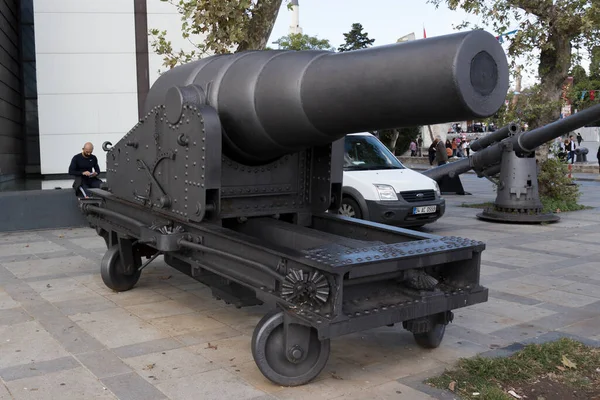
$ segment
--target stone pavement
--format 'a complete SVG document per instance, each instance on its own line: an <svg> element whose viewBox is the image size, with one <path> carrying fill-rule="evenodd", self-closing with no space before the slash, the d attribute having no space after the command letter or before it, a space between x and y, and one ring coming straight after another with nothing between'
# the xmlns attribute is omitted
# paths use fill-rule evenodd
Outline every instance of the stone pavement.
<svg viewBox="0 0 600 400"><path fill-rule="evenodd" d="M451 366L460 357L468 357L553 332L600 341L600 211L600 183L582 181L583 203L595 209L563 214L560 223L542 226L493 224L475 219L476 209L460 207L462 202L477 203L494 198L490 182L467 175L462 182L471 196L447 196L448 209L443 219L422 229L432 233L467 237L487 242L482 264L482 283L490 289L489 302L457 311L440 348L432 350L418 349L411 335L400 326L381 328L333 339L331 356L327 366L315 382L299 388L283 388L269 383L255 367L249 345L254 326L267 310L263 307L236 309L212 298L207 288L157 260L147 268L133 291L116 294L105 287L99 275L99 263L105 249L103 241L90 228L0 234L0 399L239 399L428 399L442 396L420 384L424 378Z"/></svg>

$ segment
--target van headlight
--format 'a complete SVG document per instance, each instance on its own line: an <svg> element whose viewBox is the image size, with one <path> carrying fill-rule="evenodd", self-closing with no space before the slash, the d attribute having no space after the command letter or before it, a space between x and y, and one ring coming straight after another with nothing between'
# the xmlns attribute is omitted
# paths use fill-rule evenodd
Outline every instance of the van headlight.
<svg viewBox="0 0 600 400"><path fill-rule="evenodd" d="M441 193L438 183L435 181L434 180L435 190L436 192L438 197L441 197Z"/></svg>
<svg viewBox="0 0 600 400"><path fill-rule="evenodd" d="M397 201L398 199L397 195L393 187L389 185L376 184L373 186L375 186L379 195L380 200L385 201Z"/></svg>

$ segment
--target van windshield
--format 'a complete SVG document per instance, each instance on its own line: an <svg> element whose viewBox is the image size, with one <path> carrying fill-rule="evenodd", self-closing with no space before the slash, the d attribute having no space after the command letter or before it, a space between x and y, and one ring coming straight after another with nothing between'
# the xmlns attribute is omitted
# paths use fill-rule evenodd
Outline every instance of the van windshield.
<svg viewBox="0 0 600 400"><path fill-rule="evenodd" d="M368 135L346 135L345 140L344 170L364 170L401 169L405 168L385 145L379 141L376 137Z"/></svg>

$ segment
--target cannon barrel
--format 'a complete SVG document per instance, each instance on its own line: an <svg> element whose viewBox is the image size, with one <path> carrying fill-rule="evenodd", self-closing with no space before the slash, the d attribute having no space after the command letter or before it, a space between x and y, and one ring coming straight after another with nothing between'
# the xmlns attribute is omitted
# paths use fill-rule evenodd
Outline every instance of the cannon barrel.
<svg viewBox="0 0 600 400"><path fill-rule="evenodd" d="M224 153L237 161L249 164L263 164L284 155L333 142L350 133L486 117L496 112L504 102L508 86L508 67L504 51L493 35L481 30L476 30L403 43L339 53L324 51L251 51L207 57L172 69L161 75L149 91L145 107L147 113L158 106L165 105L167 117L172 124L181 123L179 115L169 113L170 103L174 111L190 95L215 108L221 121Z"/></svg>
<svg viewBox="0 0 600 400"><path fill-rule="evenodd" d="M483 148L469 157L458 161L449 163L424 171L423 174L437 181L441 180L444 176L453 177L459 175L473 169L479 174L483 172L490 176L499 172L498 167L502 161L503 145L510 145L518 153L531 153L538 147L551 140L564 134L594 122L600 119L600 105L595 105L577 113L549 124L505 139L498 143L493 144Z"/></svg>
<svg viewBox="0 0 600 400"><path fill-rule="evenodd" d="M592 123L600 119L600 105L593 106L578 112L566 118L558 120L549 124L524 133L519 136L514 138L513 143L516 147L523 152L531 152L537 147L565 133L575 130Z"/></svg>
<svg viewBox="0 0 600 400"><path fill-rule="evenodd" d="M513 122L501 128L496 131L478 139L474 141L470 144L471 151L478 151L496 142L499 142L504 139L508 137L511 133L515 134L519 132L520 128L517 124Z"/></svg>

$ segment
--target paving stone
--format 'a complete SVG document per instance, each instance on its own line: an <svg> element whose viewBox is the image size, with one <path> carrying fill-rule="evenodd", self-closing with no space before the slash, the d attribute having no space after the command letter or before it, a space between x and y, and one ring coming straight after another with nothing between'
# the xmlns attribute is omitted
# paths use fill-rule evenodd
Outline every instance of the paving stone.
<svg viewBox="0 0 600 400"><path fill-rule="evenodd" d="M520 342L525 339L542 335L547 332L546 328L538 326L532 323L521 323L510 327L491 332L491 334L502 339L512 342Z"/></svg>
<svg viewBox="0 0 600 400"><path fill-rule="evenodd" d="M181 335L174 336L174 338L185 345L191 345L207 343L242 335L241 332L230 327L225 325L217 328L199 331L191 332Z"/></svg>
<svg viewBox="0 0 600 400"><path fill-rule="evenodd" d="M523 283L517 278L514 279L509 279L496 282L487 285L489 289L493 289L499 291L516 295L533 297L532 294L536 293L541 292L547 289L547 287Z"/></svg>
<svg viewBox="0 0 600 400"><path fill-rule="evenodd" d="M71 315L83 313L88 313L105 310L118 307L118 306L104 297L92 292L88 297L54 302L53 305L64 314L68 316Z"/></svg>
<svg viewBox="0 0 600 400"><path fill-rule="evenodd" d="M489 289L488 294L489 292L489 298L494 298L524 305L539 305L545 303L541 300L539 300L528 297L507 293L493 289Z"/></svg>
<svg viewBox="0 0 600 400"><path fill-rule="evenodd" d="M488 247L482 254L482 261L485 262L497 260L502 260L502 264L512 265L520 267L528 267L558 262L567 260L568 258L564 257L548 255L522 250ZM524 226L519 226L520 231Z"/></svg>
<svg viewBox="0 0 600 400"><path fill-rule="evenodd" d="M93 291L71 278L64 279L56 279L44 281L32 282L28 282L29 286L48 302L59 302L90 297L96 295Z"/></svg>
<svg viewBox="0 0 600 400"><path fill-rule="evenodd" d="M556 312L546 309L528 305L524 305L496 298L490 298L487 302L478 304L469 308L472 310L476 310L503 317L511 318L518 321L525 322L555 314Z"/></svg>
<svg viewBox="0 0 600 400"><path fill-rule="evenodd" d="M531 297L540 300L570 307L580 307L591 304L597 301L597 298L582 295L568 292L561 290L552 289L531 294Z"/></svg>
<svg viewBox="0 0 600 400"><path fill-rule="evenodd" d="M93 375L82 367L56 372L44 375L21 379L7 382L7 386L10 390L15 399L75 399L114 400L115 398L110 391L105 388Z"/></svg>
<svg viewBox="0 0 600 400"><path fill-rule="evenodd" d="M343 400L361 400L365 399L380 400L432 400L435 398L395 381L391 381L375 387L364 389L337 397L336 399Z"/></svg>
<svg viewBox="0 0 600 400"><path fill-rule="evenodd" d="M202 400L209 400L232 399L241 400L250 399L266 394L251 386L224 369L218 369L205 372L173 379L157 384L158 388L167 395L169 399L176 400L188 399L197 397L199 393L202 393Z"/></svg>
<svg viewBox="0 0 600 400"><path fill-rule="evenodd" d="M18 243L0 244L0 257L4 257L29 254L47 253L54 252L62 251L66 250L65 248L55 244L49 241L38 241L40 242Z"/></svg>
<svg viewBox="0 0 600 400"><path fill-rule="evenodd" d="M70 255L72 256L43 259L36 258L24 261L18 261L10 263L3 263L3 266L11 272L17 277L21 279L25 279L62 274L71 274L79 272L97 272L92 268L97 268L92 262L81 256L77 255Z"/></svg>
<svg viewBox="0 0 600 400"><path fill-rule="evenodd" d="M600 317L595 317L583 320L559 329L562 332L564 332L590 338L600 335Z"/></svg>
<svg viewBox="0 0 600 400"><path fill-rule="evenodd" d="M33 317L26 313L22 308L18 307L19 308L3 309L0 310L0 326L5 325L14 325L33 320Z"/></svg>
<svg viewBox="0 0 600 400"><path fill-rule="evenodd" d="M206 359L224 367L253 360L250 349L251 337L244 335L240 335L234 337L213 341L203 344L201 344L190 347L190 350L201 355Z"/></svg>
<svg viewBox="0 0 600 400"><path fill-rule="evenodd" d="M62 357L66 357L70 354L36 321L30 321L22 323L16 324L9 326L0 326L0 368L4 368L34 362L46 361Z"/></svg>
<svg viewBox="0 0 600 400"><path fill-rule="evenodd" d="M67 370L81 367L81 364L76 359L70 356L45 361L35 362L0 369L0 377L6 382L31 377L43 375L59 371Z"/></svg>
<svg viewBox="0 0 600 400"><path fill-rule="evenodd" d="M102 383L113 393L120 399L135 400L162 400L167 398L164 394L154 386L145 380L135 372L119 375L102 379ZM195 392L196 395L202 391Z"/></svg>
<svg viewBox="0 0 600 400"><path fill-rule="evenodd" d="M579 283L575 283L561 287L560 290L571 293L579 294L591 297L595 297L596 299L600 299L600 290L598 286L591 284L577 282Z"/></svg>
<svg viewBox="0 0 600 400"><path fill-rule="evenodd" d="M114 348L112 349L113 353L122 359L144 355L157 352L161 352L177 348L182 347L181 342L171 338L167 338L163 339L159 339L151 341Z"/></svg>
<svg viewBox="0 0 600 400"><path fill-rule="evenodd" d="M124 374L133 371L111 351L105 349L87 353L82 353L77 355L76 358L96 376L101 379L116 375Z"/></svg>
<svg viewBox="0 0 600 400"><path fill-rule="evenodd" d="M149 382L155 385L165 381L192 375L220 368L218 364L211 361L196 352L191 348L184 348L175 349L152 353L135 357L128 358L124 361L141 376Z"/></svg>
<svg viewBox="0 0 600 400"><path fill-rule="evenodd" d="M20 304L16 301L4 290L0 287L0 310L10 309L18 307Z"/></svg>
<svg viewBox="0 0 600 400"><path fill-rule="evenodd" d="M195 310L184 306L173 300L167 300L167 301L124 307L125 309L143 319L146 320L182 314L192 313Z"/></svg>
<svg viewBox="0 0 600 400"><path fill-rule="evenodd" d="M119 308L89 313L76 314L69 317L74 323L78 325L86 332L104 345L110 348L120 347L133 344L164 338L170 336L156 327L129 313L126 310Z"/></svg>

